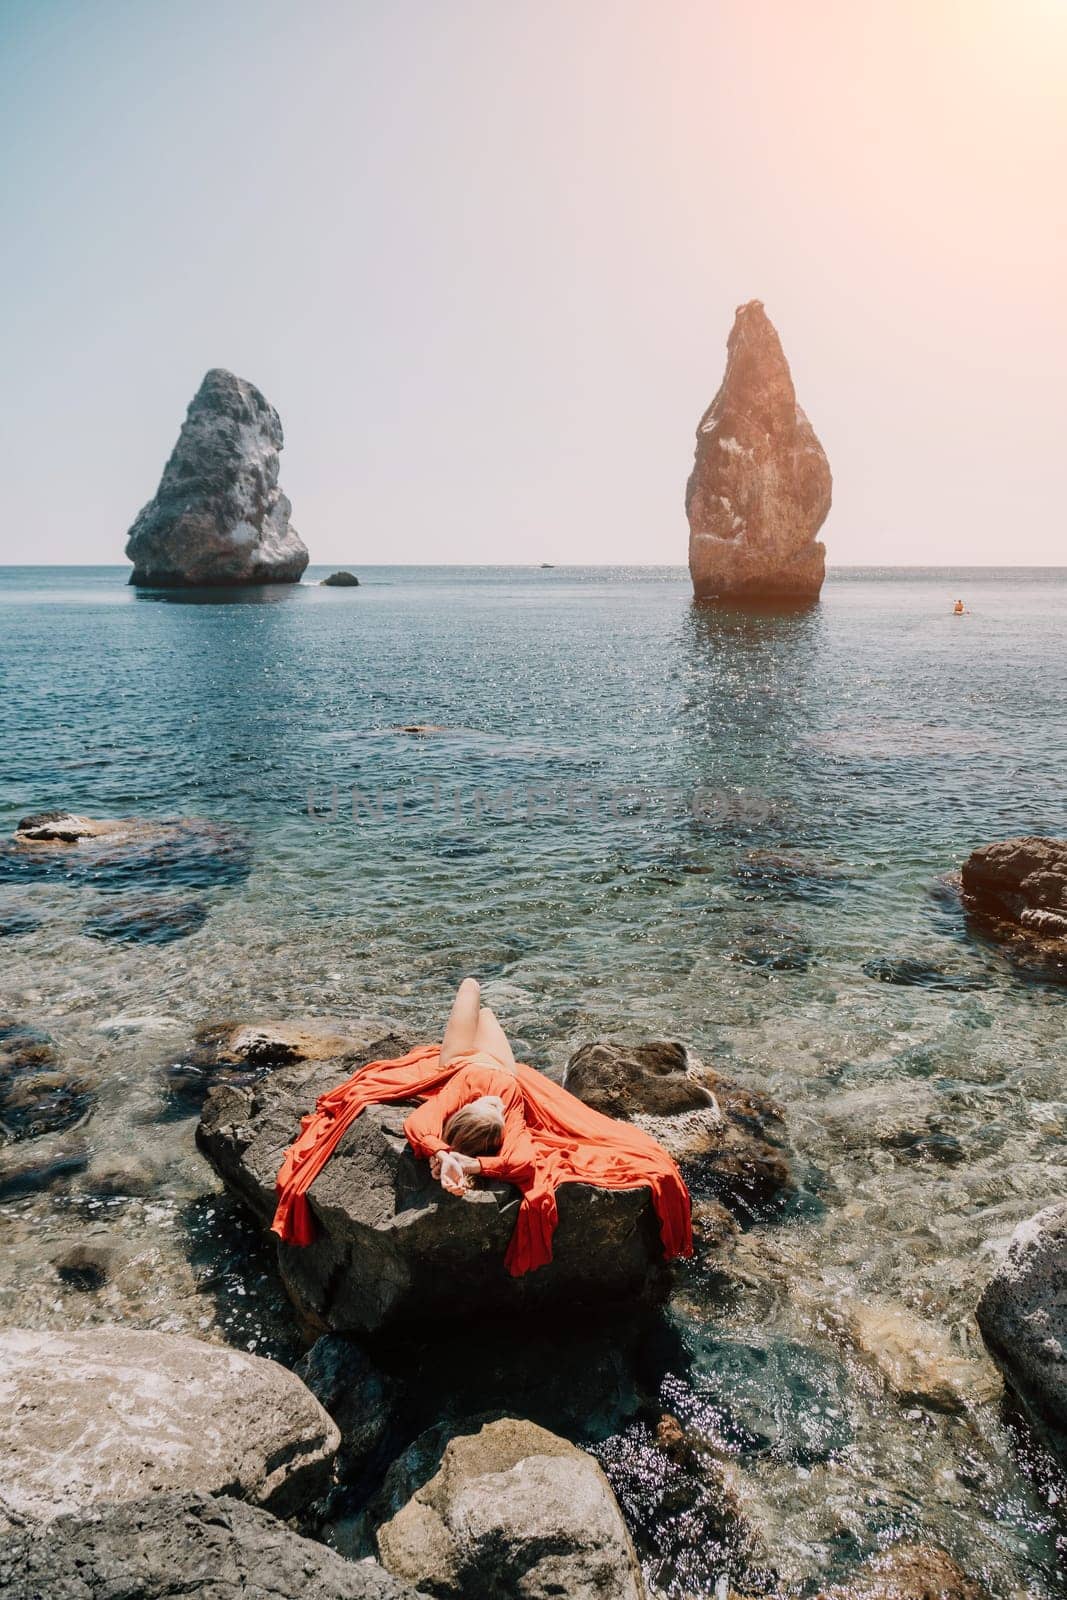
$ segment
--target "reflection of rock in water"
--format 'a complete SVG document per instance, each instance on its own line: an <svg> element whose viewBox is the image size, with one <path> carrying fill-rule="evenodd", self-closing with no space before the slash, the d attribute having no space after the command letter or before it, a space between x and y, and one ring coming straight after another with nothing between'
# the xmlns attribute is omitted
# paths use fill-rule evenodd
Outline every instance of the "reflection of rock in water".
<svg viewBox="0 0 1067 1600"><path fill-rule="evenodd" d="M205 924L209 909L202 901L169 897L142 895L110 901L83 924L82 931L89 937L122 943L153 944L169 943L195 933Z"/></svg>

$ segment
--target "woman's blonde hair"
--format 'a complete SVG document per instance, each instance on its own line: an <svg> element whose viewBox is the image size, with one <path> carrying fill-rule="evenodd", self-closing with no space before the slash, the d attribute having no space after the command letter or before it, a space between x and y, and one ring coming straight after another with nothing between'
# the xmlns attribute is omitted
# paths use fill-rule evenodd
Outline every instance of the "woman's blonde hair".
<svg viewBox="0 0 1067 1600"><path fill-rule="evenodd" d="M504 1108L500 1096L486 1095L464 1105L451 1116L443 1127L443 1137L451 1149L473 1157L495 1154L501 1148L504 1126Z"/></svg>

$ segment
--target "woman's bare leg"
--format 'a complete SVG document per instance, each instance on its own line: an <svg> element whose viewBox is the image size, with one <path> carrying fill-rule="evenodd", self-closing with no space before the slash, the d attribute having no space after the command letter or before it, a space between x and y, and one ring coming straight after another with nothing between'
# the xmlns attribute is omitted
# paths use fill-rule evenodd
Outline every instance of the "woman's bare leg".
<svg viewBox="0 0 1067 1600"><path fill-rule="evenodd" d="M502 1027L492 1009L488 1007L482 1007L479 1014L476 1031L474 1048L479 1051L485 1051L493 1056L505 1070L514 1071L516 1063L511 1047Z"/></svg>
<svg viewBox="0 0 1067 1600"><path fill-rule="evenodd" d="M442 1041L440 1059L442 1065L447 1065L457 1055L474 1050L479 1019L480 997L480 987L476 979L466 977L461 984L455 998Z"/></svg>

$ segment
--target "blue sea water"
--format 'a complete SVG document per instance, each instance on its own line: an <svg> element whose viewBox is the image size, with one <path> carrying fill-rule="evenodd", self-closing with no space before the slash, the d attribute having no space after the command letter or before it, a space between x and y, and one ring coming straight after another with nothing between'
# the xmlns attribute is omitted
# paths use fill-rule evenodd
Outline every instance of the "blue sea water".
<svg viewBox="0 0 1067 1600"><path fill-rule="evenodd" d="M0 882L0 916L32 925L1 941L0 1011L46 1029L97 1088L98 1108L86 1131L90 1172L133 1154L156 1175L143 1201L114 1208L60 1188L9 1202L0 1299L4 1319L46 1326L114 1316L272 1345L255 1312L206 1311L193 1279L185 1220L216 1188L192 1147L192 1121L159 1121L160 1067L207 1018L373 1010L434 1034L459 977L477 973L526 1059L557 1073L578 1042L607 1033L680 1038L724 1071L774 1094L785 1107L806 1189L794 1213L746 1232L734 1254L740 1291L723 1298L694 1282L682 1286L674 1314L751 1346L808 1347L848 1367L849 1447L807 1469L774 1457L746 1462L779 1570L797 1590L902 1530L924 1532L967 1558L997 1596L1054 1595L1062 1581L1040 1461L1004 1423L972 1316L977 1291L1016 1222L1064 1192L1067 1079L1062 1044L1064 990L1024 978L967 932L944 879L977 843L1020 833L1064 833L1066 569L836 569L816 609L779 616L698 609L680 568L360 567L360 588L318 588L316 568L295 588L173 594L128 589L125 568L0 568L0 835L27 813L57 806L94 816L203 817L237 824L252 841L251 874L201 891L188 936L157 945L85 937L106 895L90 883ZM888 1391L849 1331L858 1302L935 1324L974 1381L962 1416L932 1415ZM147 1262L101 1299L57 1289L48 1251L87 1227L138 1231ZM908 1138L948 1137L952 1161L910 1159ZM903 963L917 982L880 982Z"/></svg>

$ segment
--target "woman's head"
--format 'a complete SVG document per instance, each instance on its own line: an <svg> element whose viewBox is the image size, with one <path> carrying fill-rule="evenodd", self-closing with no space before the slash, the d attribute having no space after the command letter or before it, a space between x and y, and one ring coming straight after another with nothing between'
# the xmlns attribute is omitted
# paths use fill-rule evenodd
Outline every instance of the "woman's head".
<svg viewBox="0 0 1067 1600"><path fill-rule="evenodd" d="M504 1102L496 1095L487 1095L470 1102L458 1109L443 1126L443 1137L450 1148L463 1154L475 1157L495 1154L501 1148L504 1126Z"/></svg>

